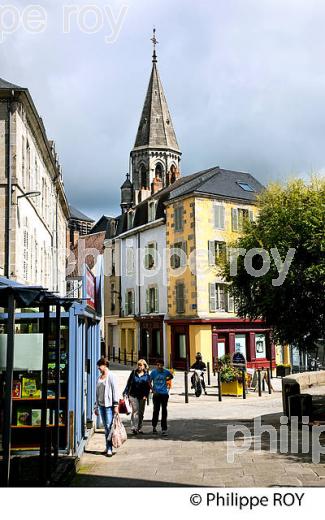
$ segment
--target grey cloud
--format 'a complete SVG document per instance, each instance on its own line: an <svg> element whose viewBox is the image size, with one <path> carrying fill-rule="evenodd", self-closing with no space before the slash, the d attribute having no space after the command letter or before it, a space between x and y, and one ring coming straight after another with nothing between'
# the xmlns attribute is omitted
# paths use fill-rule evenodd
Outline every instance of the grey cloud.
<svg viewBox="0 0 325 520"><path fill-rule="evenodd" d="M129 9L116 44L104 44L105 27L100 33L92 35L83 34L75 27L70 35L61 34L60 12L63 2L53 0L45 3L49 19L48 31L39 35L30 35L21 30L10 36L0 46L1 76L8 80L28 87L44 120L49 137L55 139L63 168L66 191L72 204L94 217L118 211L120 186L128 169L129 153L133 145L151 68L151 49L150 36L153 24L157 26L158 48L158 65L178 138L183 154L182 173L189 173L214 165L249 171L264 183L274 179L284 180L293 174L305 175L312 170L325 170L324 144L325 116L324 94L325 76L323 61L325 42L323 27L325 4L321 1L285 0L208 0L201 2L190 0L155 0L127 1ZM104 0L90 2L101 7L109 4L116 13L123 2ZM15 4L20 7L29 3L21 1Z"/></svg>

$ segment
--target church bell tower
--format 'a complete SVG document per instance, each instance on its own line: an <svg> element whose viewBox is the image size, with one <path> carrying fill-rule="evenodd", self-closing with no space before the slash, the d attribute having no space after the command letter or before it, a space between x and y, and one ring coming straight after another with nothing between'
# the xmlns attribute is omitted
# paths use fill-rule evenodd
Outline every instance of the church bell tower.
<svg viewBox="0 0 325 520"><path fill-rule="evenodd" d="M146 96L138 129L134 146L130 154L131 169L133 190L133 203L136 205L154 193L173 183L180 175L180 167L181 153L177 141L175 132L157 67L156 46L157 42L154 28L152 40L153 46L152 69Z"/></svg>

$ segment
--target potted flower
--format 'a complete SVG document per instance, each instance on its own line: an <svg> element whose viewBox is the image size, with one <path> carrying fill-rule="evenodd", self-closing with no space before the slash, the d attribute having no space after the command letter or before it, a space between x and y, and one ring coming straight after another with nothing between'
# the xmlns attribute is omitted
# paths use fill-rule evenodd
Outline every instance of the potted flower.
<svg viewBox="0 0 325 520"><path fill-rule="evenodd" d="M233 395L237 396L243 394L243 371L230 364L230 356L225 356L218 361L219 366L220 376L222 386L222 395Z"/></svg>
<svg viewBox="0 0 325 520"><path fill-rule="evenodd" d="M276 377L284 377L291 374L291 365L289 364L278 364L276 367Z"/></svg>

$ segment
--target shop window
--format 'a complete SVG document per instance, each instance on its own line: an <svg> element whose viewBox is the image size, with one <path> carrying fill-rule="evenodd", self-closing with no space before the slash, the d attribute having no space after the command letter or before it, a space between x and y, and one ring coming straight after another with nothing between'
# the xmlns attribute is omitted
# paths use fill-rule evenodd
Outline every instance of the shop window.
<svg viewBox="0 0 325 520"><path fill-rule="evenodd" d="M126 291L125 302L125 314L128 315L133 315L135 312L135 299L134 290L132 289L133 290L128 290Z"/></svg>
<svg viewBox="0 0 325 520"><path fill-rule="evenodd" d="M158 287L151 287L146 290L146 312L149 314L154 313L158 313L159 311L158 296Z"/></svg>
<svg viewBox="0 0 325 520"><path fill-rule="evenodd" d="M256 355L256 359L259 359L266 358L266 339L265 334L255 334L255 343Z"/></svg>
<svg viewBox="0 0 325 520"><path fill-rule="evenodd" d="M170 251L171 253L170 262L171 268L176 269L185 266L187 262L186 252L187 252L186 242L182 241L184 242L181 242L175 243Z"/></svg>
<svg viewBox="0 0 325 520"><path fill-rule="evenodd" d="M17 320L15 326L15 349L12 392L12 423L11 427L12 449L18 449L39 448L40 444L41 410L42 403L45 397L47 398L47 426L54 426L55 421L56 373L56 362L55 319L50 320L50 326L48 360L48 387L47 396L42 395L43 367L43 319L27 319ZM59 416L60 436L59 440L61 449L65 449L67 444L67 417L68 339L69 335L67 319L62 318L60 334L61 338L60 353L60 403ZM4 380L6 366L6 357L7 343L6 322L2 322L0 338L0 400L3 396Z"/></svg>
<svg viewBox="0 0 325 520"><path fill-rule="evenodd" d="M236 334L235 337L235 352L240 352L245 358L245 360L247 356L246 347L246 335L244 334Z"/></svg>
<svg viewBox="0 0 325 520"><path fill-rule="evenodd" d="M225 208L224 206L219 204L215 204L213 210L214 208L214 227L217 229L224 229L225 227Z"/></svg>
<svg viewBox="0 0 325 520"><path fill-rule="evenodd" d="M186 339L186 334L178 333L180 334L176 334L176 344L175 355L176 359L180 360L184 360L187 358Z"/></svg>
<svg viewBox="0 0 325 520"><path fill-rule="evenodd" d="M157 249L157 243L153 242L147 245L145 249L145 268L150 270L154 268L156 263Z"/></svg>
<svg viewBox="0 0 325 520"><path fill-rule="evenodd" d="M184 214L183 206L178 206L174 208L174 228L176 232L184 231L183 230L183 223L184 225L183 218L183 212Z"/></svg>
<svg viewBox="0 0 325 520"><path fill-rule="evenodd" d="M209 241L208 243L209 257L209 265L215 265L222 264L226 259L227 250L226 246L226 242L220 241Z"/></svg>
<svg viewBox="0 0 325 520"><path fill-rule="evenodd" d="M177 283L176 286L176 310L177 314L180 314L185 312L185 284L183 283Z"/></svg>
<svg viewBox="0 0 325 520"><path fill-rule="evenodd" d="M153 329L152 332L152 356L159 357L162 355L161 340L161 334L160 329Z"/></svg>

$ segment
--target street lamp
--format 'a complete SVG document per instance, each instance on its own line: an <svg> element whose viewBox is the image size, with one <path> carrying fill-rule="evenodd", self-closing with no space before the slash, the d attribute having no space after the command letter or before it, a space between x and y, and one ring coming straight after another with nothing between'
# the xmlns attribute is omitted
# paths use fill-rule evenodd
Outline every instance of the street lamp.
<svg viewBox="0 0 325 520"><path fill-rule="evenodd" d="M18 200L22 198L31 197L37 197L41 195L41 192L39 191L31 191L24 194L20 195L17 196L17 206L18 204Z"/></svg>

